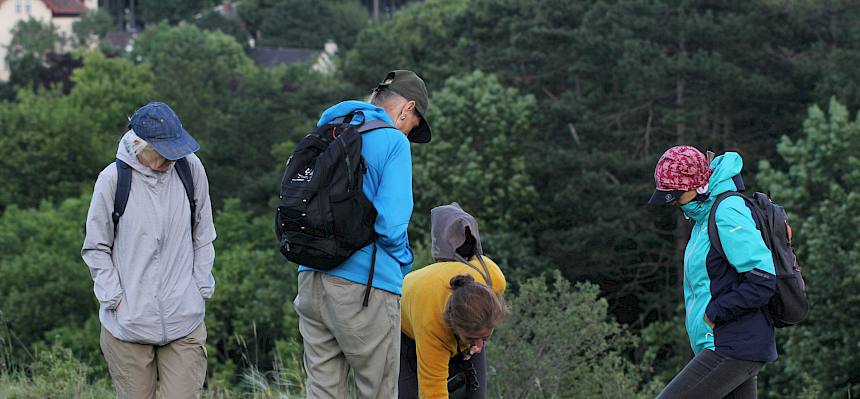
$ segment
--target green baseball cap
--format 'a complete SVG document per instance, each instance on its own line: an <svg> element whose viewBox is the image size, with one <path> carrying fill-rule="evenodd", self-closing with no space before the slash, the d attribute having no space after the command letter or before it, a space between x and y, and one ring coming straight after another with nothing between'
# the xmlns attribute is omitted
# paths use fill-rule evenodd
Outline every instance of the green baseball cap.
<svg viewBox="0 0 860 399"><path fill-rule="evenodd" d="M431 130L426 118L428 107L429 109L429 97L427 89L423 80L414 72L407 70L396 70L388 73L385 79L377 86L376 90L390 90L405 98L405 99L415 101L417 110L421 120L418 126L408 133L407 137L411 142L420 143L428 143L431 139Z"/></svg>

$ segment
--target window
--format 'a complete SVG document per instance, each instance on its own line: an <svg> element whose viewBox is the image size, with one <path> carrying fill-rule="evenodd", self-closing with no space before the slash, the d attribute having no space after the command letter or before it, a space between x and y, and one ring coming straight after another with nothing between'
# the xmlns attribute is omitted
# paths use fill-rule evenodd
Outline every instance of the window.
<svg viewBox="0 0 860 399"><path fill-rule="evenodd" d="M16 14L20 14L21 12L21 0L16 0L15 11L16 9Z"/></svg>
<svg viewBox="0 0 860 399"><path fill-rule="evenodd" d="M31 14L31 0L25 0L25 9L27 15Z"/></svg>

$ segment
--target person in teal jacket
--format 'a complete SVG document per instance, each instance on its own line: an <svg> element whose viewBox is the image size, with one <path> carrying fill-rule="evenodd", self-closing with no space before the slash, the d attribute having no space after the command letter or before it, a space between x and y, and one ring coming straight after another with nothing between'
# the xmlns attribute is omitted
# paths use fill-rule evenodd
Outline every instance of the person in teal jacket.
<svg viewBox="0 0 860 399"><path fill-rule="evenodd" d="M777 355L773 326L765 312L765 308L776 289L773 259L750 208L742 198L734 195L721 202L715 214L715 220L726 257L722 257L712 246L708 232L709 215L716 196L729 191L744 191L740 174L744 163L738 153L730 152L714 159L709 165L704 154L691 146L672 147L662 155L655 169L656 189L649 204L677 205L694 224L684 255L684 292L686 316L685 326L695 356L661 393L657 398L755 398L757 394L757 373L765 363L776 361Z"/></svg>

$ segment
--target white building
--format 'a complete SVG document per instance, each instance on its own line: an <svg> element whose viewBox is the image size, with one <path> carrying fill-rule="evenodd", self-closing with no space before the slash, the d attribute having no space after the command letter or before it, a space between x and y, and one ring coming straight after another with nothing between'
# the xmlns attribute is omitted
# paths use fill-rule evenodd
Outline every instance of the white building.
<svg viewBox="0 0 860 399"><path fill-rule="evenodd" d="M94 10L98 8L98 0L0 0L0 81L5 81L9 79L10 73L9 67L5 60L7 52L6 48L12 40L12 28L20 21L31 18L50 23L56 28L57 33L63 37L72 38L72 24L80 18L81 14L88 10Z"/></svg>

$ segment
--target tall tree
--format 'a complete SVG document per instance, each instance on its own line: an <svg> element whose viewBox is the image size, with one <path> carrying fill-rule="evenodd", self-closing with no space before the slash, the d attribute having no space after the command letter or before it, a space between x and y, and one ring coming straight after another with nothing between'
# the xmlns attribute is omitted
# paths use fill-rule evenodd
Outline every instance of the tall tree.
<svg viewBox="0 0 860 399"><path fill-rule="evenodd" d="M851 116L844 106L832 99L827 113L817 106L810 107L801 136L794 139L784 137L778 147L780 158L788 167L776 167L770 162L762 162L760 181L789 212L800 266L806 279L810 306L809 318L798 326L778 331L782 352L778 361L764 375L766 398L790 397L844 398L860 391L860 354L855 350L860 334L855 327L856 311L860 305L860 239L855 222L860 210L860 159L856 155L860 149L860 119Z"/></svg>
<svg viewBox="0 0 860 399"><path fill-rule="evenodd" d="M241 198L243 205L257 212L268 211L270 199L275 193L281 166L286 159L277 159L273 149L280 143L290 141L297 142L310 128L325 106L346 98L352 87L332 77L323 76L302 65L272 70L261 69L254 65L234 39L220 32L204 31L190 25L171 27L163 24L157 29L146 30L138 40L135 51L142 61L149 63L158 79L153 83L158 97L175 109L187 130L201 142L200 156L206 162L212 190L221 194L214 201L218 207L226 198Z"/></svg>
<svg viewBox="0 0 860 399"><path fill-rule="evenodd" d="M370 17L368 10L358 0L250 0L239 3L238 13L250 32L260 45L274 47L291 47L319 49L330 39L335 41L342 50L348 49L353 46L360 31L368 24Z"/></svg>
<svg viewBox="0 0 860 399"><path fill-rule="evenodd" d="M93 46L109 32L113 26L113 20L110 14L103 10L87 11L80 19L74 22L72 28L75 35L75 46L88 48Z"/></svg>
<svg viewBox="0 0 860 399"><path fill-rule="evenodd" d="M44 23L30 17L30 19L19 21L11 30L12 39L7 47L6 62L11 71L10 82L14 85L20 87L31 87L38 83L40 72L47 64L49 54L56 51L60 43L60 39L53 26L49 23Z"/></svg>
<svg viewBox="0 0 860 399"><path fill-rule="evenodd" d="M199 17L194 18L194 24L201 29L212 31L220 31L231 36L241 45L245 46L248 42L249 36L239 19L226 17L216 10L211 10L202 13Z"/></svg>
<svg viewBox="0 0 860 399"><path fill-rule="evenodd" d="M535 242L531 233L538 199L535 183L528 171L526 157L519 149L526 140L524 135L533 129L532 114L537 110L534 97L502 86L494 76L477 71L468 75L447 79L443 89L432 94L429 117L435 133L431 144L414 147L414 188L415 206L410 234L412 240L429 248L429 216L431 207L457 202L479 220L484 250L510 273L512 281L538 274L547 264L535 256Z"/></svg>
<svg viewBox="0 0 860 399"><path fill-rule="evenodd" d="M259 40L261 35L260 33L264 19L265 19L269 12L280 0L245 0L237 4L237 13L245 25L248 31L255 40Z"/></svg>
<svg viewBox="0 0 860 399"><path fill-rule="evenodd" d="M805 74L806 78L815 82L809 93L820 106L826 108L832 95L851 110L856 110L860 105L860 82L852 71L853 66L860 62L860 28L854 23L860 15L860 4L850 0L815 1L811 0L761 0L767 7L768 12L787 16L795 36L800 39L801 47L772 46L765 49L768 56L784 60Z"/></svg>
<svg viewBox="0 0 860 399"><path fill-rule="evenodd" d="M220 32L204 31L192 25L171 26L163 23L144 31L136 41L134 57L150 64L157 79L154 84L160 100L166 102L176 111L186 128L191 134L205 142L215 127L228 124L231 116L226 113L233 93L237 88L242 76L254 70L254 66L241 47L232 37Z"/></svg>
<svg viewBox="0 0 860 399"><path fill-rule="evenodd" d="M271 201L277 194L277 188L293 143L300 141L311 129L320 113L328 106L347 98L352 87L335 78L326 76L310 70L304 65L295 65L287 68L273 70L257 69L243 76L230 96L230 100L224 112L231 116L224 124L212 126L208 132L209 138L201 152L206 161L212 190L221 194L215 201L217 205L227 198L240 198L245 209L268 215L271 210Z"/></svg>
<svg viewBox="0 0 860 399"><path fill-rule="evenodd" d="M37 93L21 90L15 103L0 103L0 178L6 186L0 193L0 210L12 203L27 207L35 206L44 200L58 201L79 195L91 186L96 174L114 157L118 135L124 126L127 116L153 96L152 75L146 68L135 66L129 61L121 59L106 59L97 52L84 58L85 66L75 71L72 78L76 85L69 95L65 96L58 90L41 91Z"/></svg>
<svg viewBox="0 0 860 399"><path fill-rule="evenodd" d="M397 69L410 69L419 74L432 89L440 88L448 77L472 71L472 54L466 53L467 40L459 36L463 26L472 22L463 18L469 3L461 0L429 0L419 4L412 4L396 14L394 18L388 21L368 27L359 34L353 49L347 54L344 67L344 77L352 83L368 90L376 85L387 71Z"/></svg>
<svg viewBox="0 0 860 399"><path fill-rule="evenodd" d="M809 98L797 85L791 63L765 56L767 46L795 46L787 15L772 12L755 2L731 3L679 0L648 1L634 0L588 3L560 1L533 2L475 0L469 8L467 37L473 42L477 66L496 72L506 82L536 95L539 101L538 126L524 150L541 198L546 198L547 209L538 222L540 253L553 259L571 279L598 279L622 321L643 324L654 318L670 318L678 299L681 256L689 228L680 215L643 206L653 186L651 172L660 153L671 145L686 144L712 149L737 148L766 157L777 136L797 122L797 112Z"/></svg>
<svg viewBox="0 0 860 399"><path fill-rule="evenodd" d="M165 21L171 24L176 24L184 20L189 20L196 14L203 12L206 8L211 7L217 4L217 0L136 0L136 11L140 13L141 20L147 25L156 24L160 22Z"/></svg>
<svg viewBox="0 0 860 399"><path fill-rule="evenodd" d="M354 0L281 0L273 5L261 20L259 32L261 45L273 47L292 47L316 49L322 49L324 44L331 39L344 49L348 49L355 43L357 34L367 25L370 18L367 11L361 4Z"/></svg>

